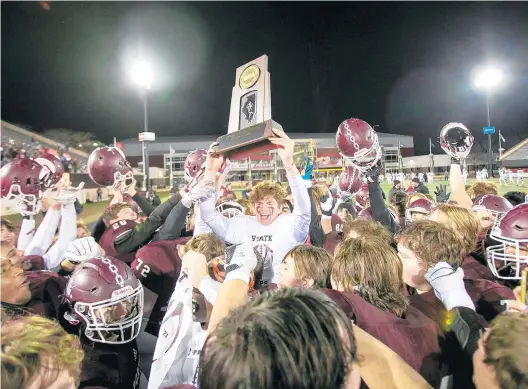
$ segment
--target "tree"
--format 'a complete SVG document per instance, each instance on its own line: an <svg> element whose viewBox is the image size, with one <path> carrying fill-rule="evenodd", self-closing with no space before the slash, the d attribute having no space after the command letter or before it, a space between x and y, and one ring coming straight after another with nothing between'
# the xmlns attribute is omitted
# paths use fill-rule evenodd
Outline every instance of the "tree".
<svg viewBox="0 0 528 389"><path fill-rule="evenodd" d="M104 144L99 141L93 133L88 132L76 131L68 129L51 129L45 131L42 135L48 138L64 145L68 147L71 147L83 150L92 150L95 148L94 143L98 145Z"/></svg>

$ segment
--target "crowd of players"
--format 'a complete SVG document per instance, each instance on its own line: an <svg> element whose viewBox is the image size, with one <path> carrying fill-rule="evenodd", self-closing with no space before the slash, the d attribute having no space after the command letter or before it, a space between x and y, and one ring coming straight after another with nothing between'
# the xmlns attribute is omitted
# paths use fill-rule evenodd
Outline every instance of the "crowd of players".
<svg viewBox="0 0 528 389"><path fill-rule="evenodd" d="M71 188L61 177L60 161L54 155L14 158L0 170L2 198L15 198L23 221L19 231L6 219L1 219L2 389L99 388L115 389L224 388L353 389L426 388L528 389L528 314L526 304L526 274L528 266L528 205L522 196L501 197L495 184L483 180L466 189L460 165L472 147L472 135L461 123L449 123L440 134L442 148L452 157L448 193L445 185L437 185L434 198L418 177L414 177L409 188L403 190L403 177L391 177L393 187L386 196L380 185L381 150L374 129L361 119L349 119L340 124L335 143L348 165L335 182L313 181L309 162L300 170L293 160L294 141L277 129L270 141L276 146L286 172L288 187L267 180L248 186L241 200L224 183L230 167L229 159L212 148L190 152L184 166L187 185L156 208L137 192L131 168L120 148L100 147L90 154L88 173L96 184L112 188L113 198L91 231L77 223L74 205L77 188ZM40 210L44 198L50 205L41 224L36 227L34 217Z"/></svg>

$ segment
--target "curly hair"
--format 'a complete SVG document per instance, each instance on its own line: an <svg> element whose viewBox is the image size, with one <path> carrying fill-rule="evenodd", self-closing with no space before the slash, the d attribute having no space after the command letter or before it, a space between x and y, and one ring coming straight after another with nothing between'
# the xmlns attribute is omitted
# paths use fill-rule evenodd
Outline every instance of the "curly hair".
<svg viewBox="0 0 528 389"><path fill-rule="evenodd" d="M426 220L419 220L410 224L403 232L396 236L395 240L412 251L420 260L421 263L426 270L439 262L445 261L455 269L461 266L462 261L465 254L465 248L457 233L450 227L434 221Z"/></svg>
<svg viewBox="0 0 528 389"><path fill-rule="evenodd" d="M255 185L249 195L248 199L249 203L254 205L256 202L261 201L266 197L270 196L276 200L279 205L283 203L283 202L287 196L287 192L282 186L271 181L263 181Z"/></svg>
<svg viewBox="0 0 528 389"><path fill-rule="evenodd" d="M486 181L478 182L472 185L467 191L468 196L473 200L478 197L482 195L490 194L499 195L499 191L496 183Z"/></svg>
<svg viewBox="0 0 528 389"><path fill-rule="evenodd" d="M37 315L12 317L2 321L1 336L1 361L2 367L1 371L2 387L11 388L27 388L38 375L42 379L38 388L45 388L52 384L62 371L66 371L73 377L77 387L79 383L80 369L84 354L78 337L69 334L56 322ZM43 368L47 370L47 375L40 372Z"/></svg>
<svg viewBox="0 0 528 389"><path fill-rule="evenodd" d="M126 208L130 208L129 204L125 202L121 202L119 203L113 204L106 208L102 215L104 223L110 223L110 221L116 219L120 211Z"/></svg>

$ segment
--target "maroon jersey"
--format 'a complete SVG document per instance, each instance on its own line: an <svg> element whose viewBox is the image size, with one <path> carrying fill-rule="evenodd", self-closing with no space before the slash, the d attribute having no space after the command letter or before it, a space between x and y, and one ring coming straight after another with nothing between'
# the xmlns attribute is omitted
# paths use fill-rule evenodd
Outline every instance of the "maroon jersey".
<svg viewBox="0 0 528 389"><path fill-rule="evenodd" d="M468 255L464 257L461 267L464 272L464 279L483 279L493 281L494 279L493 275L489 267L484 265L479 262L471 255Z"/></svg>
<svg viewBox="0 0 528 389"><path fill-rule="evenodd" d="M32 271L43 270L47 270L44 261L43 257L38 255L26 255L22 257L23 267L25 269L34 270Z"/></svg>
<svg viewBox="0 0 528 389"><path fill-rule="evenodd" d="M333 231L338 233L342 233L343 231L343 222L341 218L336 214L332 214L331 219L332 232Z"/></svg>
<svg viewBox="0 0 528 389"><path fill-rule="evenodd" d="M120 220L110 225L105 231L101 237L99 241L99 245L105 250L106 255L113 257L122 261L129 264L134 260L135 256L135 252L123 253L118 253L115 248L114 243L116 239L125 233L135 228L139 224L135 221L129 220Z"/></svg>
<svg viewBox="0 0 528 389"><path fill-rule="evenodd" d="M514 295L512 290L495 282L487 280L479 280L465 279L464 282L467 292L475 305L476 311L480 316L481 320L481 324L485 327L498 315L506 310L506 306L501 303L502 300L511 300L515 299ZM409 296L411 304L425 314L425 315L443 325L446 321L447 315L446 310L441 301L435 295L433 290L428 292Z"/></svg>
<svg viewBox="0 0 528 389"><path fill-rule="evenodd" d="M414 369L418 372L434 387L438 387L443 376L448 375L445 361L440 347L440 343L444 337L438 325L414 307L410 306L404 317L400 318L391 313L382 310L368 303L360 296L354 293L337 291L328 289L321 290L340 306L350 319L354 320L355 324L383 343L395 352Z"/></svg>
<svg viewBox="0 0 528 389"><path fill-rule="evenodd" d="M87 342L82 337L82 346L85 353L81 369L80 384L79 388L118 389L137 389L139 385L141 374L139 362L139 356L136 341L118 345Z"/></svg>
<svg viewBox="0 0 528 389"><path fill-rule="evenodd" d="M179 245L185 245L192 237L186 237L175 240L164 240L151 242L137 251L136 256L131 266L137 278L148 288L158 295L145 330L147 333L157 336L166 311L167 306L174 290L176 282L179 277L181 268L181 260L177 249Z"/></svg>
<svg viewBox="0 0 528 389"><path fill-rule="evenodd" d="M160 282L160 278L166 276L175 280L179 278L181 267L181 259L178 253L178 246L187 244L191 237L186 237L175 240L167 240L153 241L139 249L135 254L135 258L131 264L131 267L136 277L147 287L155 293L159 293Z"/></svg>
<svg viewBox="0 0 528 389"><path fill-rule="evenodd" d="M328 252L333 255L337 246L343 239L342 233L334 231L330 232L324 236L323 244L323 248Z"/></svg>
<svg viewBox="0 0 528 389"><path fill-rule="evenodd" d="M32 295L31 299L26 305L33 313L38 314L51 319L58 319L61 302L61 297L65 289L67 282L66 278L54 272L48 271L29 271L24 274L29 284L30 290Z"/></svg>

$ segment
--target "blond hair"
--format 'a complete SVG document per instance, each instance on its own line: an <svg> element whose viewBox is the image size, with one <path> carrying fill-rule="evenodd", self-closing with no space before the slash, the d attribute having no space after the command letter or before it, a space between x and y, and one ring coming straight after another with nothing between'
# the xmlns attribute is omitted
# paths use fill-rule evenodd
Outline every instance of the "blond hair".
<svg viewBox="0 0 528 389"><path fill-rule="evenodd" d="M465 253L465 249L463 244L457 233L450 227L434 221L426 220L419 220L410 224L403 232L396 236L396 241L411 250L419 259L425 270L435 265L436 263L444 261L451 265L455 270L460 267Z"/></svg>
<svg viewBox="0 0 528 389"><path fill-rule="evenodd" d="M268 196L270 196L276 200L279 205L283 203L284 200L287 196L287 191L280 185L271 181L262 181L253 187L252 191L249 195L248 200L250 204L254 204L259 201L261 201Z"/></svg>
<svg viewBox="0 0 528 389"><path fill-rule="evenodd" d="M74 378L76 387L79 383L80 369L84 354L78 337L69 334L56 322L36 315L9 318L2 322L1 335L2 346L1 351L1 360L2 368L1 373L2 387L9 388L27 388L38 375L43 367L51 373L43 376L39 388L45 388L52 384L62 371L66 371Z"/></svg>
<svg viewBox="0 0 528 389"><path fill-rule="evenodd" d="M499 191L497 186L495 183L487 181L479 182L474 184L467 189L467 193L469 197L473 200L478 197L482 195L490 194L499 195Z"/></svg>
<svg viewBox="0 0 528 389"><path fill-rule="evenodd" d="M464 254L468 254L476 249L477 242L480 229L480 223L473 211L463 207L443 203L436 206L432 213L439 212L443 213L449 220L449 225L457 233L463 244L465 252Z"/></svg>
<svg viewBox="0 0 528 389"><path fill-rule="evenodd" d="M392 242L391 241L391 236L388 230L383 225L376 221L357 219L352 219L344 223L343 230L343 235L346 239L351 232L355 232L359 237L370 237L368 236L376 237L388 243Z"/></svg>
<svg viewBox="0 0 528 389"><path fill-rule="evenodd" d="M342 286L345 291L352 291L357 288L357 292L369 303L383 310L400 317L404 315L409 305L409 301L403 294L404 284L402 263L393 249L386 243L373 236L359 239L347 239L337 247L332 266L331 275L332 281Z"/></svg>
<svg viewBox="0 0 528 389"><path fill-rule="evenodd" d="M295 277L299 279L307 278L314 280L314 287L319 288L324 288L329 286L329 278L330 268L332 261L332 256L324 249L319 247L304 245L298 245L293 248L286 254L284 258L291 256L295 264Z"/></svg>
<svg viewBox="0 0 528 389"><path fill-rule="evenodd" d="M526 357L526 351L528 347L528 313L503 313L495 318L491 324L491 331L484 345L486 355L484 361L487 364L493 366L496 374L496 378L500 388L505 389L519 389L528 387L528 363Z"/></svg>
<svg viewBox="0 0 528 389"><path fill-rule="evenodd" d="M88 235L91 235L89 230L87 226L82 222L77 222L76 225L77 230L78 228L82 228Z"/></svg>
<svg viewBox="0 0 528 389"><path fill-rule="evenodd" d="M225 247L224 243L213 233L209 233L205 234L201 234L195 236L186 243L184 248L185 252L191 251L192 250L204 255L206 258L207 262L209 262L214 258L224 255L224 251Z"/></svg>

